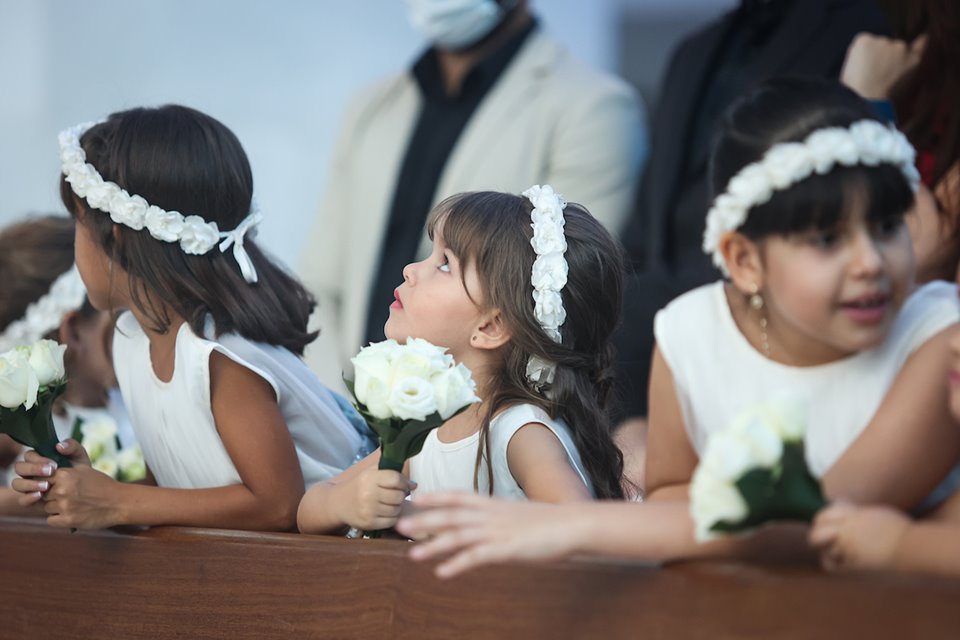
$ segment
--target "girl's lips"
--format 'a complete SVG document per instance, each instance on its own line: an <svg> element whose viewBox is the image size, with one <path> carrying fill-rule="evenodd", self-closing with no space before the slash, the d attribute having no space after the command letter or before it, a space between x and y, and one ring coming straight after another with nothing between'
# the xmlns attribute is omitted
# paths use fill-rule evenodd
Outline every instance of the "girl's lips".
<svg viewBox="0 0 960 640"><path fill-rule="evenodd" d="M395 290L394 293L395 300L390 306L391 309L402 309L403 305L401 301L397 290Z"/></svg>
<svg viewBox="0 0 960 640"><path fill-rule="evenodd" d="M881 323L887 315L889 307L889 300L888 296L881 294L875 294L861 297L841 304L841 309L856 323L869 325Z"/></svg>
<svg viewBox="0 0 960 640"><path fill-rule="evenodd" d="M956 387L960 387L960 371L956 370L951 370L948 375L948 380L950 385Z"/></svg>

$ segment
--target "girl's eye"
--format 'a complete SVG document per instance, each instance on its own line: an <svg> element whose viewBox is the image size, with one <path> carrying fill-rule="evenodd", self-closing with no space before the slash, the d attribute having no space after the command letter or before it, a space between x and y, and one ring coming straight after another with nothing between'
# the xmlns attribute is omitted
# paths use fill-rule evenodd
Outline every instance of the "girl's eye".
<svg viewBox="0 0 960 640"><path fill-rule="evenodd" d="M445 255L441 264L437 268L442 272L446 273L450 273L450 265L448 260Z"/></svg>
<svg viewBox="0 0 960 640"><path fill-rule="evenodd" d="M891 217L878 221L874 225L874 233L882 237L888 237L897 234L900 230L904 223L903 219L899 217Z"/></svg>
<svg viewBox="0 0 960 640"><path fill-rule="evenodd" d="M811 234L808 241L813 246L819 249L829 249L834 247L839 241L839 234L833 231L819 231Z"/></svg>

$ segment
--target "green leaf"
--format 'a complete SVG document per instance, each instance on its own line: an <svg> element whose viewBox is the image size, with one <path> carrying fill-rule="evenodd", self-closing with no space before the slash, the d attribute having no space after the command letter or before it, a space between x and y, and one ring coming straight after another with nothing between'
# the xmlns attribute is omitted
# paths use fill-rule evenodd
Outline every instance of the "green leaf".
<svg viewBox="0 0 960 640"><path fill-rule="evenodd" d="M52 409L55 401L65 388L65 382L48 388L38 395L36 405L27 410L21 407L16 409L0 408L0 433L5 433L24 446L34 449L42 455L55 461L61 467L70 467L70 462L55 449L58 439L52 420Z"/></svg>

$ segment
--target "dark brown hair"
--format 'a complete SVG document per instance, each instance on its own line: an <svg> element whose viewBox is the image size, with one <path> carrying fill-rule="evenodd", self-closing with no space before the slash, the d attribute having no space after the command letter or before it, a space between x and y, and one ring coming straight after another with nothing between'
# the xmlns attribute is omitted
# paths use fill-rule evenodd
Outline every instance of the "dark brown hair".
<svg viewBox="0 0 960 640"><path fill-rule="evenodd" d="M61 176L60 195L69 212L90 229L94 238L112 260L128 273L132 302L161 333L170 328L168 308L184 318L197 335L203 335L206 314L211 314L218 334L235 332L250 340L280 346L300 355L317 334L307 330L307 321L316 303L305 287L266 256L249 233L245 238L245 247L257 271L259 283L246 283L230 251L223 253L216 247L204 255L188 255L177 244L156 240L148 233L112 223L109 215L90 209ZM197 215L226 231L234 229L250 213L253 190L252 172L244 150L233 133L214 118L184 106L170 105L158 108L139 108L116 113L84 133L80 141L88 160L106 181L111 181L162 209Z"/></svg>
<svg viewBox="0 0 960 640"><path fill-rule="evenodd" d="M930 187L934 188L960 161L960 4L955 0L898 0L890 7L897 36L910 41L925 33L927 40L918 65L893 87L891 96L899 119L898 124L918 150L930 152L934 158ZM960 214L960 192L947 194L947 201L940 203L948 208L952 225L957 225Z"/></svg>
<svg viewBox="0 0 960 640"><path fill-rule="evenodd" d="M48 215L27 220L14 224L0 231L0 282L4 283L0 289L0 331L24 316L29 305L48 293L55 280L71 268L74 261L74 221L68 217Z"/></svg>
<svg viewBox="0 0 960 640"><path fill-rule="evenodd" d="M567 317L560 329L563 343L557 344L548 337L535 318L530 276L536 255L530 245L532 204L527 198L499 192L472 192L455 195L441 202L431 214L427 227L431 235L440 228L444 242L464 265L473 265L479 277L485 307L499 309L512 336L505 348L503 367L493 375L486 399L487 408L482 421L475 476L475 487L484 458L493 494L493 479L489 432L490 420L500 411L514 404L527 403L539 406L554 419L561 419L568 425L586 471L598 498L622 498L622 455L612 441L607 406L612 387L612 347L609 338L620 317L624 262L620 246L584 207L570 202L564 211L569 276L561 294ZM534 390L526 378L526 365L532 355L557 364L555 379L547 396Z"/></svg>

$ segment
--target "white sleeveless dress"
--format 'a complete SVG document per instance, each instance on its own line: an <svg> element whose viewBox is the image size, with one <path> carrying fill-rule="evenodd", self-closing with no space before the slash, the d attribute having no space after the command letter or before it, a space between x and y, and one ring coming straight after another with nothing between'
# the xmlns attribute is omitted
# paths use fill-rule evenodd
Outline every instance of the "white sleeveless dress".
<svg viewBox="0 0 960 640"><path fill-rule="evenodd" d="M552 420L541 408L528 404L522 404L507 408L492 419L490 426L490 438L495 497L526 500L526 496L509 470L507 459L507 448L514 434L523 426L530 423L543 424L557 437L566 452L568 460L592 495L594 491L585 471L568 427L564 422ZM474 474L479 443L479 432L453 443L440 442L437 435L438 430L434 429L428 435L420 453L409 460L409 478L418 483L414 494L444 491L474 492ZM488 495L490 487L486 461L480 464L478 487L480 495Z"/></svg>
<svg viewBox="0 0 960 640"><path fill-rule="evenodd" d="M250 341L236 334L224 334L214 339L212 322L208 321L204 337L197 337L186 322L177 331L174 371L170 382L156 378L150 359L149 340L130 312L119 317L113 345L115 371L136 437L142 448L145 460L160 486L174 488L205 488L239 484L241 479L219 436L211 409L209 361L212 352L217 351L257 374L271 385L295 445L306 488L335 475L372 450L373 446L369 431L344 401L322 385L301 359L286 349Z"/></svg>
<svg viewBox="0 0 960 640"><path fill-rule="evenodd" d="M960 319L960 306L955 283L934 282L917 289L907 298L886 340L882 344L839 361L812 367L793 367L770 360L756 350L739 331L729 308L722 281L692 290L669 303L655 318L656 343L672 374L686 429L696 452L701 456L710 434L727 428L738 414L754 404L786 396L806 404L808 421L806 456L812 472L819 477L825 473L868 425L907 358L931 337Z"/></svg>

